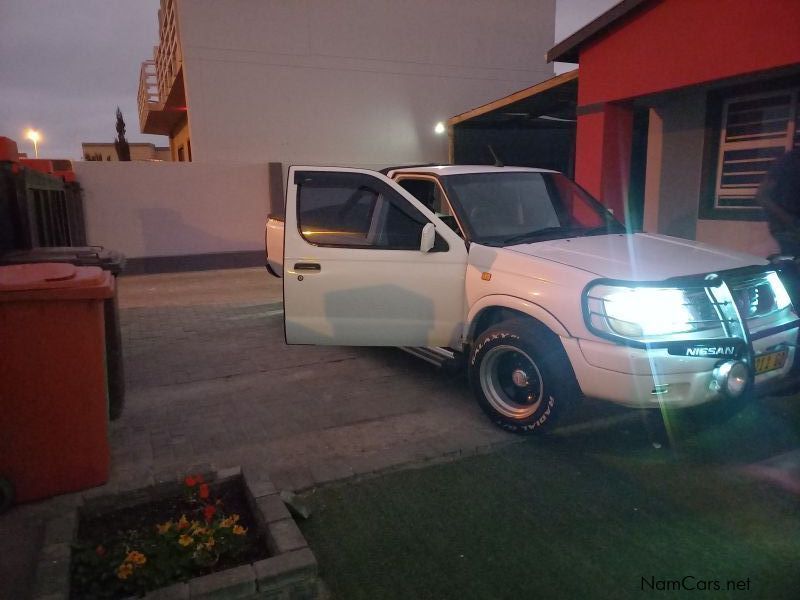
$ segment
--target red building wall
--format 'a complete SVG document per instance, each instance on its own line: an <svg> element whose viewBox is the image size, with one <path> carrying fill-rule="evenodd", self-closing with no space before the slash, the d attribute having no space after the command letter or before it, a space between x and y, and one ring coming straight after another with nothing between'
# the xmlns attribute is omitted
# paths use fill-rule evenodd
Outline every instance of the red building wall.
<svg viewBox="0 0 800 600"><path fill-rule="evenodd" d="M602 34L579 49L580 73L578 96L578 127L576 145L576 180L600 198L621 217L627 193L632 127L632 116L628 101L637 97L692 85L800 64L800 0L654 0L611 26Z"/></svg>
<svg viewBox="0 0 800 600"><path fill-rule="evenodd" d="M591 193L604 201L621 221L624 216L624 205L630 170L630 150L632 137L633 119L632 111L625 106L608 103L601 110L588 114L579 116L577 126L575 180Z"/></svg>
<svg viewBox="0 0 800 600"><path fill-rule="evenodd" d="M658 0L628 18L624 17L597 39L587 44L580 52L579 105L620 100L686 86L800 63L800 0Z"/></svg>

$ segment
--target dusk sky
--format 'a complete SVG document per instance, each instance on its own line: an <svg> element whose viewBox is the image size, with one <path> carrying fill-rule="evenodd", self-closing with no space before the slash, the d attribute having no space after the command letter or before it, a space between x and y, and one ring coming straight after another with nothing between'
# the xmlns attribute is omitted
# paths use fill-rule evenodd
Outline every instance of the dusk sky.
<svg viewBox="0 0 800 600"><path fill-rule="evenodd" d="M115 112L118 105L126 120L128 141L151 141L158 145L168 145L167 137L142 135L138 131L137 92L141 62L152 57L152 49L158 40L157 13L160 0L0 0L0 135L15 139L21 151L33 156L32 142L24 139L24 131L31 126L41 132L40 155L45 157L80 159L82 142L113 142L115 134ZM555 40L562 39L615 4L617 0L557 0Z"/></svg>

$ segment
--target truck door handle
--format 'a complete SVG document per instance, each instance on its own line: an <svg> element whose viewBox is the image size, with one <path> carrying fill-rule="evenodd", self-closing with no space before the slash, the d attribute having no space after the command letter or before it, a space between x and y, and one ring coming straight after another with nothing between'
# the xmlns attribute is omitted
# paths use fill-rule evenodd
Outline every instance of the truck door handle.
<svg viewBox="0 0 800 600"><path fill-rule="evenodd" d="M294 263L294 271L312 271L317 272L321 271L321 265L318 263Z"/></svg>

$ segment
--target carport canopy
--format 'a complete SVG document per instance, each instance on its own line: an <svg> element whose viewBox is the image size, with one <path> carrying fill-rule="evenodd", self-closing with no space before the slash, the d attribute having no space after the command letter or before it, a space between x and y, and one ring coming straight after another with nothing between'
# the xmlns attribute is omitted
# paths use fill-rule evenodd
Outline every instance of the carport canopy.
<svg viewBox="0 0 800 600"><path fill-rule="evenodd" d="M456 164L494 164L497 160L506 165L528 166L554 169L573 175L578 75L578 70L573 70L452 117L447 122L451 137L451 161Z"/></svg>

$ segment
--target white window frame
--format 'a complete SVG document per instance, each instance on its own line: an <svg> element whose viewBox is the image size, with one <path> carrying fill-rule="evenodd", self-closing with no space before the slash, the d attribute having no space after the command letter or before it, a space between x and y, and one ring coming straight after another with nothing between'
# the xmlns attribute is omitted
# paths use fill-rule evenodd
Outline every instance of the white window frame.
<svg viewBox="0 0 800 600"><path fill-rule="evenodd" d="M421 180L433 182L440 195L440 198L445 204L448 212L441 213L434 213L438 216L453 216L459 229L456 233L463 239L467 240L465 230L457 214L453 209L449 199L442 186L438 178L434 176L421 174L408 173L396 176L394 180L400 185L403 180Z"/></svg>
<svg viewBox="0 0 800 600"><path fill-rule="evenodd" d="M723 160L726 151L765 148L783 148L786 152L791 149L795 139L800 98L800 87L790 87L768 92L727 97L723 102L722 117L721 121L713 209L718 210L751 211L753 206L738 206L720 205L720 196L724 191L724 196L731 197L754 198L757 190L751 186L743 186L732 189L730 187L722 188L723 167ZM726 141L727 124L729 107L733 104L744 101L788 95L790 96L790 111L785 132L782 139L776 138L771 139L736 141Z"/></svg>

